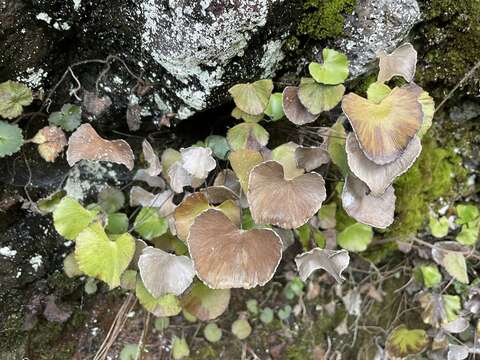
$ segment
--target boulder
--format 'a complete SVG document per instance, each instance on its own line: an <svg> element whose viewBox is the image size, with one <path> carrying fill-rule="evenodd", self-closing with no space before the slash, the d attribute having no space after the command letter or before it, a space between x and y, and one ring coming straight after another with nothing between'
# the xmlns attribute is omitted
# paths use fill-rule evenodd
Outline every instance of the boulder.
<svg viewBox="0 0 480 360"><path fill-rule="evenodd" d="M302 17L303 1L261 0L140 0L103 0L93 1L71 0L59 3L52 0L4 0L0 5L0 42L6 50L0 56L0 81L14 78L35 88L42 87L47 90L55 84L70 64L77 64L71 68L85 90L107 93L113 99L114 111L123 112L128 104L141 104L143 116L174 112L178 119L185 119L198 112L220 105L228 99L226 90L235 83L273 76L280 70L303 68L303 60L287 69L282 69L284 55L283 46L286 39L296 32L297 21ZM308 61L318 58L322 48L328 44L346 52L352 62L352 73L355 77L365 72L374 59L376 50L393 48L404 39L410 29L421 17L416 0L358 0L354 13L346 15L343 37L330 42L310 41L304 52ZM62 84L57 93L57 103L68 99L77 84L73 77L67 74L68 84ZM133 96L133 89L140 79L153 84L153 90L143 97ZM105 60L109 56L109 62L97 62L77 63L89 59Z"/></svg>

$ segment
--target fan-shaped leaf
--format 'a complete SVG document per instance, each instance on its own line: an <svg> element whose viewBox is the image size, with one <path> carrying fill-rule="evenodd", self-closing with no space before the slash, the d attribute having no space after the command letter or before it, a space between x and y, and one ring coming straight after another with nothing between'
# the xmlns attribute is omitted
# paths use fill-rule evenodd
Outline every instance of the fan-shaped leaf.
<svg viewBox="0 0 480 360"><path fill-rule="evenodd" d="M32 92L26 85L11 81L6 81L0 85L0 116L7 119L13 119L21 115L23 111L23 107L27 106L31 104L33 100Z"/></svg>
<svg viewBox="0 0 480 360"><path fill-rule="evenodd" d="M23 139L22 130L16 125L5 123L7 122L0 121L0 158L11 155L16 152L19 151L24 141Z"/></svg>
<svg viewBox="0 0 480 360"><path fill-rule="evenodd" d="M349 72L349 61L345 55L332 49L324 48L322 52L323 63L321 64L315 62L309 63L309 71L311 76L318 82L323 84L332 85L340 84L344 82L348 76Z"/></svg>

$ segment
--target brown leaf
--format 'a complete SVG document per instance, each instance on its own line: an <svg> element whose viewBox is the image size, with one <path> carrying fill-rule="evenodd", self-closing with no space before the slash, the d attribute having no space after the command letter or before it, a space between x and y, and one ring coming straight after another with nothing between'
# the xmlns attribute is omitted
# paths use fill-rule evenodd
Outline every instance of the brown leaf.
<svg viewBox="0 0 480 360"><path fill-rule="evenodd" d="M307 108L303 106L298 97L298 87L288 86L283 90L283 107L286 117L293 123L297 125L302 125L313 122L320 116L318 115L314 115L308 112Z"/></svg>
<svg viewBox="0 0 480 360"><path fill-rule="evenodd" d="M98 117L108 109L112 104L111 99L107 96L102 97L98 97L95 93L91 92L85 91L82 106L82 110L86 113L92 116Z"/></svg>
<svg viewBox="0 0 480 360"><path fill-rule="evenodd" d="M67 152L67 160L70 166L72 166L80 160L107 161L125 165L130 170L132 170L134 166L134 157L133 152L128 143L123 140L113 140L111 141L101 138L90 124L83 124L72 134L69 140L69 146Z"/></svg>
<svg viewBox="0 0 480 360"><path fill-rule="evenodd" d="M271 229L254 229L247 231L243 231L237 228L228 217L218 210L208 209L196 218L190 230L187 242L197 275L207 286L214 289L231 288L251 288L265 285L273 276L282 256L282 243L279 237Z"/></svg>
<svg viewBox="0 0 480 360"><path fill-rule="evenodd" d="M31 141L36 144L38 144L38 151L42 158L48 162L54 162L59 155L67 144L67 140L65 134L61 128L54 126L47 126L38 131L34 138Z"/></svg>

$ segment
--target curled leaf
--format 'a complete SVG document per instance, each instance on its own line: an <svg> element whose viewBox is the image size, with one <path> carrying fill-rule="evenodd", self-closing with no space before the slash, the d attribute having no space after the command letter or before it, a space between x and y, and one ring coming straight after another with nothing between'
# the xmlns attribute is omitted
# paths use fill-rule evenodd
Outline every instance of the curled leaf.
<svg viewBox="0 0 480 360"><path fill-rule="evenodd" d="M333 276L338 283L342 283L344 279L342 273L348 266L350 259L348 252L345 250L341 250L337 251L319 248L315 248L310 251L297 256L295 260L301 279L304 281L317 269L322 269L328 272L332 276Z"/></svg>
<svg viewBox="0 0 480 360"><path fill-rule="evenodd" d="M37 133L31 141L36 144L38 144L38 151L40 155L45 161L50 162L54 162L63 150L63 149L67 144L67 140L64 132L59 127L51 126L47 126L38 131Z"/></svg>
<svg viewBox="0 0 480 360"><path fill-rule="evenodd" d="M162 170L160 160L158 156L151 145L146 139L142 143L142 147L143 153L145 160L149 165L149 166L146 170L147 174L151 176L156 176L160 174Z"/></svg>
<svg viewBox="0 0 480 360"><path fill-rule="evenodd" d="M395 49L392 53L388 54L384 51L383 51L376 55L379 59L379 66L378 81L382 83L387 81L396 76L402 76L407 82L411 82L414 78L417 60L417 52L410 43L406 43Z"/></svg>
<svg viewBox="0 0 480 360"><path fill-rule="evenodd" d="M188 148L182 149L180 150L181 156L181 163L183 168L191 175L196 178L201 179L205 179L208 175L210 171L216 167L216 162L212 155L212 150L208 148L193 146Z"/></svg>
<svg viewBox="0 0 480 360"><path fill-rule="evenodd" d="M421 143L420 139L416 136L410 142L404 152L395 160L390 163L383 165L379 165L369 159L362 150L359 143L352 132L347 136L346 147L347 159L350 170L361 180L366 183L374 195L381 196L397 177L405 173L414 163L420 154L422 149Z"/></svg>
<svg viewBox="0 0 480 360"><path fill-rule="evenodd" d="M415 91L407 87L396 88L378 104L372 102L353 93L346 94L342 101L342 108L350 122L361 147L368 158L377 164L383 165L395 160L404 153L407 147L421 127L423 119L422 109Z"/></svg>
<svg viewBox="0 0 480 360"><path fill-rule="evenodd" d="M101 138L90 124L83 124L70 136L69 145L67 152L67 160L70 166L72 166L80 160L107 161L125 165L130 170L132 170L134 165L134 157L133 152L128 143L123 140L113 140L111 141Z"/></svg>
<svg viewBox="0 0 480 360"><path fill-rule="evenodd" d="M365 183L352 175L350 175L346 178L342 194L342 204L347 214L359 222L377 228L385 228L389 226L393 223L396 197L392 186L388 187L382 195L377 196L371 193Z"/></svg>
<svg viewBox="0 0 480 360"><path fill-rule="evenodd" d="M133 186L130 190L130 206L134 207L139 206L146 207L159 208L163 208L167 204L168 200L173 197L173 192L169 190L166 190L160 193L156 194L151 193L138 186Z"/></svg>

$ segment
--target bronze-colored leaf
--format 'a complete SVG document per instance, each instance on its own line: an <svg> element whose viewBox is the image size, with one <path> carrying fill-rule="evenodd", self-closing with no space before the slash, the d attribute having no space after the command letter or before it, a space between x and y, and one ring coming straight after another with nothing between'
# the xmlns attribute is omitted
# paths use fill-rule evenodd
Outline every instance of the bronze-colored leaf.
<svg viewBox="0 0 480 360"><path fill-rule="evenodd" d="M123 140L113 140L111 141L101 138L90 124L83 124L70 136L67 154L67 160L70 166L72 166L76 163L81 160L106 161L125 165L130 170L132 170L134 165L134 157L133 152L128 143Z"/></svg>
<svg viewBox="0 0 480 360"><path fill-rule="evenodd" d="M208 209L196 218L190 230L187 242L197 275L208 287L216 289L237 288L251 288L265 285L273 276L282 256L282 241L276 233L269 229L254 229L247 231L243 231L237 228L228 217L218 210L214 209Z"/></svg>
<svg viewBox="0 0 480 360"><path fill-rule="evenodd" d="M318 115L314 115L310 113L304 105L303 105L298 97L298 87L288 86L283 90L283 106L284 112L288 120L297 125L302 125L313 122L320 116Z"/></svg>
<svg viewBox="0 0 480 360"><path fill-rule="evenodd" d="M290 180L286 180L284 174L284 170L281 164L275 161L267 161L258 165L250 172L249 185L247 197L254 222L260 224L272 224L287 229L291 229L296 228L304 224L313 216L317 213L326 197L325 183L322 176L314 172L305 174Z"/></svg>

